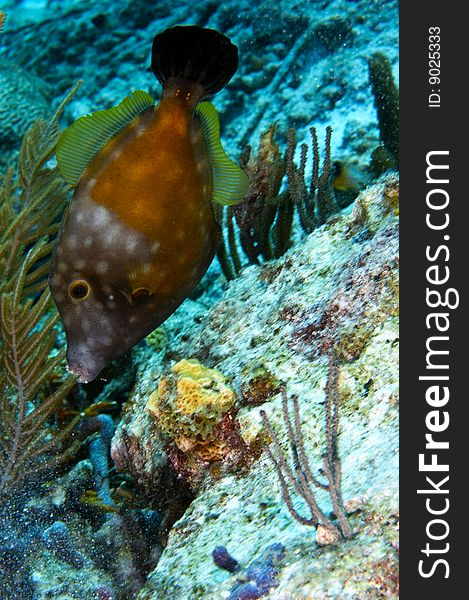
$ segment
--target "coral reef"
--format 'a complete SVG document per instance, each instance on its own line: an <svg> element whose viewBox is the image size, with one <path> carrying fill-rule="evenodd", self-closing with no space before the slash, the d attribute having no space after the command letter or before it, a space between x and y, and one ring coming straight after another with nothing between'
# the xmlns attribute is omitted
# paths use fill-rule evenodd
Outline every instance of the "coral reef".
<svg viewBox="0 0 469 600"><path fill-rule="evenodd" d="M240 434L236 416L237 408L235 391L228 385L225 377L216 370L205 366L195 359L188 360L184 359L173 366L168 374L160 379L157 391L150 395L146 408L154 418L156 427L166 440L165 451L177 476L188 482L192 489L197 488L211 464L223 462L225 469L247 467L256 456L255 442L248 446Z"/></svg>
<svg viewBox="0 0 469 600"><path fill-rule="evenodd" d="M393 0L384 0L378 5L361 0L348 7L338 0L334 0L323 6L316 3L267 2L254 6L246 0L239 0L218 4L212 2L196 4L187 0L180 0L176 6L164 1L148 6L141 2L103 0L98 7L88 2L37 2L33 12L26 2L15 2L2 35L2 62L15 62L50 85L58 98L78 79L86 80L86 97L77 99L68 112L70 118L103 107L108 107L128 94L130 88L151 90L155 85L152 75L144 71L149 59L148 42L155 33L177 22L189 22L217 28L234 37L240 48L240 74L216 104L222 109L224 134L230 153L246 143L257 144L261 132L278 119L279 134L285 137L288 126L294 126L302 140L311 125L333 124L338 154L334 149L333 154L339 159L351 154L364 165L369 161L369 154L377 144L376 122L370 109L372 101L367 74L360 56L368 56L377 49L384 52L395 66L398 53L397 34L397 3ZM362 150L359 155L341 142L345 129L365 132L361 137Z"/></svg>
<svg viewBox="0 0 469 600"><path fill-rule="evenodd" d="M76 568L80 568L83 567L85 560L84 556L78 551L76 549L72 539L68 528L64 522L60 521L56 521L49 527L44 530L42 534L42 540L45 547L59 558Z"/></svg>
<svg viewBox="0 0 469 600"><path fill-rule="evenodd" d="M0 9L0 80L18 95L5 108L0 147L0 172L20 152L20 168L0 175L0 288L4 321L0 343L2 388L0 430L0 468L5 492L0 510L0 585L2 598L125 600L251 598L374 598L398 596L397 398L398 179L389 172L358 193L370 179L370 154L375 175L396 166L385 147L395 144L397 129L382 125L395 117L382 113L370 77L377 52L383 81L398 80L398 3L394 0L319 3L230 0L226 2L110 1L5 0L6 22ZM50 249L68 191L57 177L52 156L58 125L37 124L19 148L25 125L45 108L59 106L65 93L80 78L86 83L63 109L63 125L86 113L114 105L134 88L158 95L157 82L148 70L152 36L175 23L192 23L220 29L240 47L239 73L216 100L224 146L235 157L245 145L262 148L239 159L251 169L251 195L246 206L222 215L225 246L224 278L217 260L189 299L157 331L88 386L78 386L64 373L62 350L65 341L44 288ZM275 450L274 436L285 459L292 451L282 389L298 399L297 419L305 456L318 480L328 483L320 458L328 444L324 416L326 398L339 399L342 504L355 537L339 541L324 524L315 530L293 519L266 447ZM206 415L209 406L203 405L200 436L197 413L176 412L185 430L181 437L167 412L177 405L177 374L170 369L188 357L224 376L222 384L237 394L230 408ZM341 368L336 396L327 396L327 343L332 345ZM165 432L146 405L163 380L169 382L162 406ZM324 516L336 526L339 521L328 490L318 486L313 492ZM309 515L301 494L291 493L292 507L300 516ZM26 343L34 355L22 354L16 371L13 351ZM33 381L40 386L32 397L19 384ZM260 411L264 412L274 433L269 441ZM290 425L295 430L295 414L290 412ZM325 193L319 201L320 177Z"/></svg>
<svg viewBox="0 0 469 600"><path fill-rule="evenodd" d="M279 193L285 170L285 162L280 153L278 145L274 142L275 124L261 135L257 156L252 156L250 146L246 147L242 157L241 164L249 178L249 188L242 202L235 206L217 209L218 219L222 227L222 231L226 229L226 241L224 235L217 255L226 278L233 279L241 271L242 263L237 246L237 238L242 249L250 264L258 264L260 258L267 260L283 254L289 246L293 213L293 205L287 193Z"/></svg>
<svg viewBox="0 0 469 600"><path fill-rule="evenodd" d="M324 155L322 170L320 168L319 146L315 127L310 129L313 153L310 185L308 186L305 179L305 175L308 147L305 143L301 145L300 164L297 168L293 160L296 145L294 132L291 128L288 132L288 146L286 156L286 168L288 177L289 191L299 212L300 223L304 231L311 233L315 227L324 223L338 208L334 190L331 180L331 142L332 128L328 126L326 132Z"/></svg>
<svg viewBox="0 0 469 600"><path fill-rule="evenodd" d="M0 168L5 168L14 156L14 150L18 148L22 138L28 127L37 119L46 117L49 112L50 91L42 80L15 64L1 63L0 68Z"/></svg>
<svg viewBox="0 0 469 600"><path fill-rule="evenodd" d="M231 378L234 389L248 389L261 364L301 400L298 412L305 454L313 467L327 445L324 423L324 398L329 364L324 352L328 342L333 344L341 363L338 394L340 409L341 486L345 511L355 536L336 545L327 528L319 526L316 535L292 518L282 499L281 487L266 455L252 465L242 477L226 472L202 482L195 498L170 531L166 547L157 566L138 596L140 600L155 599L171 588L174 598L215 598L232 593L238 574L228 575L213 563L211 552L222 541L242 566L275 540L285 547L285 565L274 578L279 585L268 590L269 599L295 596L300 588L305 597L335 598L341 595L373 597L386 572L392 575L397 561L397 424L397 273L398 261L397 176L389 174L361 193L352 208L324 224L276 261L244 270L206 317L192 330L191 347L205 364L212 364ZM282 393L267 394L262 405L284 453L291 445L282 412ZM237 415L242 437L262 428L259 404L244 401ZM315 494L325 516L334 522L338 518L326 489L317 488ZM239 593L260 595L255 580L240 581ZM307 509L300 497L293 497L293 506L302 516ZM360 565L360 574L350 575L350 565ZM172 345L172 329L168 323L168 345ZM183 341L179 352L188 350Z"/></svg>

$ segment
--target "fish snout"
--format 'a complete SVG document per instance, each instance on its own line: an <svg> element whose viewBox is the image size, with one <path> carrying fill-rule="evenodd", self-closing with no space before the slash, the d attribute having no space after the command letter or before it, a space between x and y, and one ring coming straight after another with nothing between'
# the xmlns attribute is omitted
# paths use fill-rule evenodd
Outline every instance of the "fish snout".
<svg viewBox="0 0 469 600"><path fill-rule="evenodd" d="M99 373L105 365L105 363L99 364L89 350L89 349L84 346L73 347L73 345L69 345L67 356L67 370L76 377L79 383L88 383L97 377Z"/></svg>

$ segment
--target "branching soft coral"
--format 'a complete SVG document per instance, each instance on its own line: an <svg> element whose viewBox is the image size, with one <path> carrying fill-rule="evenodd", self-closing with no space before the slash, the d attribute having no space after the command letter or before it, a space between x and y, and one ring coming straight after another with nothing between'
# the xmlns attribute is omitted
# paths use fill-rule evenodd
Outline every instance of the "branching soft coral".
<svg viewBox="0 0 469 600"><path fill-rule="evenodd" d="M293 466L288 461L282 449L280 441L265 412L261 411L263 422L272 441L273 449L266 447L268 455L273 464L280 482L283 499L292 517L302 524L317 527L317 541L322 544L335 542L341 537L350 539L354 534L348 521L342 497L341 486L341 464L337 446L339 429L339 367L333 351L329 349L329 366L326 390L326 451L324 457L324 472L327 482L321 482L313 473L304 445L300 422L300 414L297 396L292 397L293 417L290 416L287 393L284 387L282 391L282 410L291 453ZM334 524L320 507L314 494L315 488L325 490L329 493L338 525ZM303 499L310 513L309 517L299 513L295 507L291 488Z"/></svg>
<svg viewBox="0 0 469 600"><path fill-rule="evenodd" d="M287 135L287 147L283 157L274 139L275 124L261 135L257 156L253 155L249 146L245 149L240 163L248 175L249 187L244 199L236 206L216 208L218 219L222 227L223 234L218 254L218 258L225 277L229 280L236 278L246 264L240 249L250 264L258 264L283 255L290 248L294 213L297 209L300 226L307 234L326 222L329 217L339 210L332 179L331 144L332 129L327 126L322 165L317 134L315 127L310 128L311 142L311 151L306 143L301 145L298 166L294 159L297 148L296 136L293 129L289 129ZM306 177L306 165L309 150L312 155L310 177ZM281 183L286 178L284 191Z"/></svg>
<svg viewBox="0 0 469 600"><path fill-rule="evenodd" d="M8 490L21 485L26 479L51 468L68 458L73 448L68 442L73 428L80 417L76 416L60 428L53 424L54 414L74 384L74 378L58 376L59 369L64 363L63 352L55 351L57 314L53 307L47 284L48 263L58 226L59 217L65 206L67 186L55 168L49 168L47 164L53 153L59 133L58 119L77 88L76 86L65 99L50 122L37 121L25 135L20 152L17 171L9 170L0 182L0 463L0 504Z"/></svg>

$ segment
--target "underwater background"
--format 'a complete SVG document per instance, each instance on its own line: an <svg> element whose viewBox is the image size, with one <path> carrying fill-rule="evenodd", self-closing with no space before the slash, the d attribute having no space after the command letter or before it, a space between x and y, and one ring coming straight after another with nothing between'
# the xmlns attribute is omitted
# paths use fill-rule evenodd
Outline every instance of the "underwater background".
<svg viewBox="0 0 469 600"><path fill-rule="evenodd" d="M176 2L147 1L0 1L0 599L223 599L375 599L398 595L398 2L381 0ZM216 209L224 233L220 251L200 284L169 319L89 385L78 384L65 369L65 336L46 286L50 253L71 191L55 167L54 148L61 129L86 113L114 106L132 91L140 88L158 99L162 89L149 68L153 36L179 23L218 29L239 47L239 69L229 84L212 99L220 115L222 142L229 155L245 169L251 182L245 200L237 206Z"/></svg>

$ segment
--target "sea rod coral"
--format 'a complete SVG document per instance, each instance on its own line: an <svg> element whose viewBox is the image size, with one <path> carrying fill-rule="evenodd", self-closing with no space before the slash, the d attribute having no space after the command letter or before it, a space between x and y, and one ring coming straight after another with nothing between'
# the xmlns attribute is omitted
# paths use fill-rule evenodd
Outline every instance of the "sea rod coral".
<svg viewBox="0 0 469 600"><path fill-rule="evenodd" d="M261 135L257 155L252 154L250 146L246 147L241 159L241 165L247 173L249 181L248 190L242 201L233 206L215 207L223 232L217 256L224 274L228 280L235 279L246 264L240 249L250 264L257 264L283 256L291 244L294 217L297 212L300 226L305 233L310 233L340 209L332 181L331 141L332 129L327 126L322 162L316 128L310 128L312 162L311 173L307 176L306 169L309 147L305 142L300 147L298 165L295 161L297 146L296 135L293 128L289 128L287 134L287 147L283 157L274 138L276 128L275 123ZM349 196L349 202L355 197L358 189Z"/></svg>
<svg viewBox="0 0 469 600"><path fill-rule="evenodd" d="M282 495L290 513L296 520L303 524L317 527L318 543L329 543L342 537L351 538L354 534L347 519L340 486L341 476L341 466L337 445L339 429L339 413L338 382L339 374L338 365L332 349L329 349L329 367L326 391L326 451L324 457L324 470L327 483L323 483L313 473L303 442L299 414L298 398L294 395L292 399L293 411L293 420L290 416L286 389L282 387L282 409L294 466L291 467L285 457L278 438L271 425L265 411L261 412L264 424L272 440L275 452L267 447L269 457L273 463L281 484ZM314 494L314 488L327 490L331 498L335 515L339 525L335 525L319 506ZM303 517L295 507L289 487L293 487L296 493L303 498L310 512L310 517Z"/></svg>

